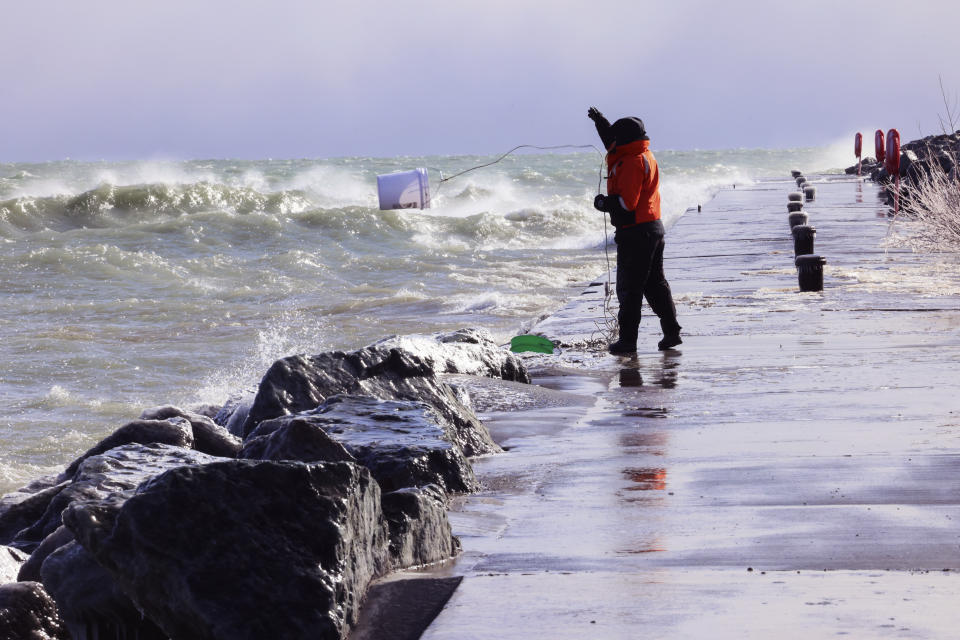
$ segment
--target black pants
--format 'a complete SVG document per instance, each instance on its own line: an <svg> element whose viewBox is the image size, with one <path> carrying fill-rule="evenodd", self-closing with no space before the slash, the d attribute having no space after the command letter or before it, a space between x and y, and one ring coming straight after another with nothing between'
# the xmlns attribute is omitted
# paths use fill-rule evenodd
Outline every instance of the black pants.
<svg viewBox="0 0 960 640"><path fill-rule="evenodd" d="M663 269L664 229L659 220L617 231L615 238L617 245L617 272L616 291L620 307L618 315L620 338L628 342L636 342L640 322L642 301L645 296L652 310L659 318L664 335L678 334L681 328L677 321L675 308L670 287L665 277Z"/></svg>

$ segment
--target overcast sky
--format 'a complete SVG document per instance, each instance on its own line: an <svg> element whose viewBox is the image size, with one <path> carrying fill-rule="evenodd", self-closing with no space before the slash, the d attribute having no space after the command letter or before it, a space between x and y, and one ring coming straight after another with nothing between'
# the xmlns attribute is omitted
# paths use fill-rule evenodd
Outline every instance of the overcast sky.
<svg viewBox="0 0 960 640"><path fill-rule="evenodd" d="M862 129L869 142L876 128L898 127L904 140L939 132L938 113L944 113L937 74L954 97L960 94L960 3L950 0L806 2L622 1L589 2L501 0L468 1L172 0L3 0L4 29L0 42L0 161L79 159L374 156L495 153L524 142L544 145L595 142L586 109L594 104L611 118L634 114L644 119L656 149L811 146L834 142Z"/></svg>

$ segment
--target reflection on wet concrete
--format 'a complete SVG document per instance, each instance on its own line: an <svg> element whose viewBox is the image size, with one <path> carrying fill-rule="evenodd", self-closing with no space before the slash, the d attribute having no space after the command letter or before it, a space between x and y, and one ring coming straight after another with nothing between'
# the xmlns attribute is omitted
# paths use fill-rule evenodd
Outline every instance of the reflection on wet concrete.
<svg viewBox="0 0 960 640"><path fill-rule="evenodd" d="M674 389L677 385L678 373L681 362L675 354L669 354L664 351L661 368L659 371L659 377L654 380L655 383L665 389Z"/></svg>
<svg viewBox="0 0 960 640"><path fill-rule="evenodd" d="M644 386L644 372L650 377L655 385L665 389L671 389L676 388L681 365L680 354L676 350L663 353L658 362L647 359L643 360L633 357L625 362L625 366L621 366L618 373L617 382L620 388L639 388Z"/></svg>
<svg viewBox="0 0 960 640"><path fill-rule="evenodd" d="M666 489L667 470L663 468L629 468L624 470L623 473L634 485L625 488L629 491L657 491Z"/></svg>
<svg viewBox="0 0 960 640"><path fill-rule="evenodd" d="M598 356L591 371L556 379L564 392L593 394L596 404L494 416L500 433L511 435L511 452L474 461L478 476L502 492L459 497L450 519L465 551L450 571L468 576L423 640L498 638L502 640L609 638L819 638L827 636L953 638L960 624L958 555L960 507L959 383L953 370L960 353L955 296L904 287L881 303L899 314L868 310L878 304L875 290L836 285L817 297L797 295L791 245L782 213L785 189L724 191L709 207L710 214L671 229L671 277L684 325L693 337L683 355L643 351L629 360ZM873 202L856 204L853 182L822 183L816 204L819 248L846 271L873 272L876 250L886 233L886 221L875 220ZM889 257L894 264L924 266L928 258L901 253ZM605 367L607 386L597 391L597 371ZM577 313L569 313L553 326L566 329ZM655 345L655 328L647 327L646 346ZM585 333L593 330L594 320L583 312ZM954 312L920 313L905 310L935 308ZM727 260L695 257L729 253Z"/></svg>
<svg viewBox="0 0 960 640"><path fill-rule="evenodd" d="M651 546L640 548L623 550L619 550L618 553L631 555L634 554L640 554L662 552L667 550L659 545L658 546L657 541L653 541Z"/></svg>
<svg viewBox="0 0 960 640"><path fill-rule="evenodd" d="M635 433L624 433L619 436L619 445L624 449L625 453L632 455L639 453L661 456L665 455L665 448L669 440L669 434L666 432L652 432L644 433L639 432Z"/></svg>
<svg viewBox="0 0 960 640"><path fill-rule="evenodd" d="M638 407L638 408L624 412L624 417L635 417L657 419L662 419L668 417L669 409L662 407Z"/></svg>
<svg viewBox="0 0 960 640"><path fill-rule="evenodd" d="M625 388L634 387L639 387L643 386L643 380L638 368L621 368L619 374L619 382L620 386Z"/></svg>

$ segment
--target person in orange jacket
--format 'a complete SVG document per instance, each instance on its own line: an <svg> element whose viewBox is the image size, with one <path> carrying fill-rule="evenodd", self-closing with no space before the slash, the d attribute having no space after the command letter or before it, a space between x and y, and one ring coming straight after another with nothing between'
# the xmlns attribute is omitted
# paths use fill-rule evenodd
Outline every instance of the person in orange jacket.
<svg viewBox="0 0 960 640"><path fill-rule="evenodd" d="M660 350L671 349L682 343L672 292L663 272L664 229L661 220L658 165L649 147L650 143L642 120L634 117L621 118L612 124L593 106L586 114L594 123L607 152L608 179L606 195L596 195L594 207L609 214L616 231L614 238L617 245L617 269L616 292L620 307L618 315L619 339L608 347L611 354L635 353L643 301L644 296L654 313L659 316L663 337L657 345Z"/></svg>

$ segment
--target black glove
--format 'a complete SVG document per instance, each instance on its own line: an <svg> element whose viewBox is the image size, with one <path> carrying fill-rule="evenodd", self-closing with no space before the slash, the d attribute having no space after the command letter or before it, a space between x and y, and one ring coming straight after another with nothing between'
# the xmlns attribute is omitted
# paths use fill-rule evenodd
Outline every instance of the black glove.
<svg viewBox="0 0 960 640"><path fill-rule="evenodd" d="M602 113L595 107L590 107L587 113L588 117L595 122L601 119L606 120Z"/></svg>
<svg viewBox="0 0 960 640"><path fill-rule="evenodd" d="M612 224L618 228L625 225L632 224L635 219L634 212L626 210L621 204L619 195L613 194L605 196L601 194L595 197L594 203L594 207L598 210L606 212L610 214Z"/></svg>

